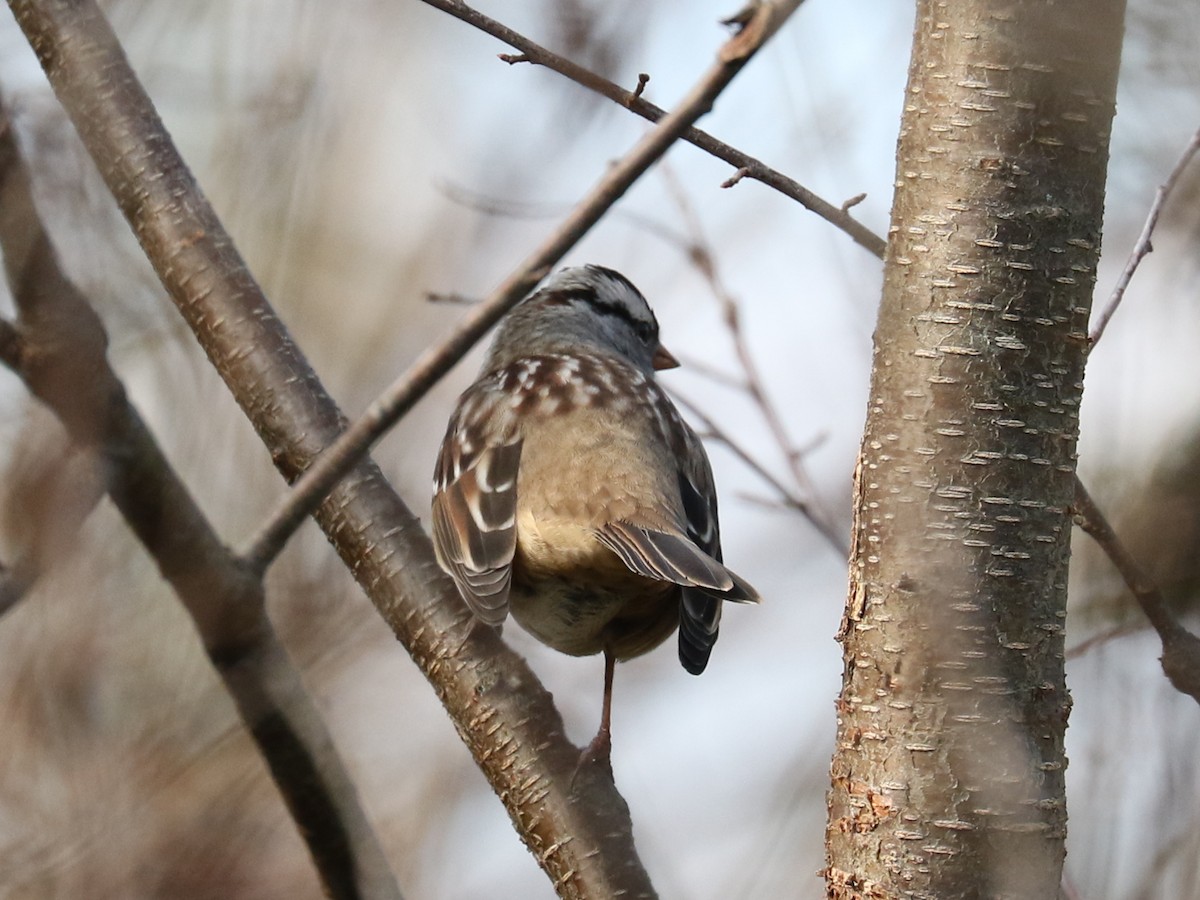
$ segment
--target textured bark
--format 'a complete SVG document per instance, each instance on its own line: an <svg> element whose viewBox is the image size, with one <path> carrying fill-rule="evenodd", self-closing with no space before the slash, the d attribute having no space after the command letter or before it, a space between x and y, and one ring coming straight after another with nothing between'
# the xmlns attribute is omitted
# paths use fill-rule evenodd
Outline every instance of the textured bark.
<svg viewBox="0 0 1200 900"><path fill-rule="evenodd" d="M517 830L562 897L649 898L657 896L634 847L629 810L603 766L578 768L580 750L567 740L554 702L522 659L506 647L492 628L477 627L448 577L437 567L428 537L370 459L364 459L337 484L314 515L331 543L436 691L460 735L511 816ZM340 435L346 422L266 300L168 136L93 0L8 0L13 13L164 286L270 452L277 468L290 482L299 478ZM595 204L581 204L566 223L580 226L572 237L566 225L534 253L542 263L524 266L504 288L553 263L712 102L718 93L798 6L799 0L756 5L685 102L645 137L597 186ZM464 352L470 342L462 330L455 337ZM476 339L487 323L476 319Z"/></svg>
<svg viewBox="0 0 1200 900"><path fill-rule="evenodd" d="M1124 9L1122 0L991 3L920 0L899 145L896 186L866 430L856 477L856 511L847 608L841 632L845 669L829 805L827 889L830 897L1055 897L1061 876L1066 826L1063 741L1070 704L1063 676L1063 636L1076 444L1090 300L1100 242L1104 186Z"/></svg>
<svg viewBox="0 0 1200 900"><path fill-rule="evenodd" d="M589 773L572 783L580 751L567 740L554 702L521 657L508 650L492 628L475 628L450 579L439 571L427 536L369 458L340 483L315 515L321 528L439 695L460 734L511 815L517 829L563 897L657 896L634 847L628 809L612 782ZM339 434L345 420L274 313L172 143L103 16L91 0L10 0L10 7L158 275L285 476L294 481ZM253 732L259 741L281 739L282 719L259 717Z"/></svg>

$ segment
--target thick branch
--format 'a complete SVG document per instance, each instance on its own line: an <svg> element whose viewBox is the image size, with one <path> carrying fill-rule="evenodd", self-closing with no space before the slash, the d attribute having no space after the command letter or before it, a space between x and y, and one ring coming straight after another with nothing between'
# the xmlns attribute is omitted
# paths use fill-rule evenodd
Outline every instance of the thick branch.
<svg viewBox="0 0 1200 900"><path fill-rule="evenodd" d="M897 158L896 183L866 425L857 471L850 588L842 630L845 668L829 803L828 896L1055 896L1060 885L1066 823L1064 734L1069 705L1062 660L1072 495L1088 314L1099 251L1106 167L1124 8L1122 0L1017 1L1002 15L986 2L919 1Z"/></svg>
<svg viewBox="0 0 1200 900"><path fill-rule="evenodd" d="M551 700L522 659L507 649L492 629L476 628L450 581L439 572L427 537L369 459L358 463L315 514L319 524L435 689L463 738L513 818L517 829L564 896L648 896L654 893L633 848L627 809L612 784L570 785L579 751L563 736L561 720ZM263 440L284 476L293 481L342 430L342 417L266 301L174 147L109 28L93 3L9 0L19 22L164 285ZM774 28L793 2L761 13ZM746 61L744 56L726 63L730 76ZM732 51L753 52L742 41Z"/></svg>
<svg viewBox="0 0 1200 900"><path fill-rule="evenodd" d="M329 734L301 680L266 619L261 580L223 546L134 409L106 358L106 336L98 316L61 270L33 204L28 173L20 161L12 132L0 111L0 239L7 276L21 318L12 342L19 351L4 356L34 394L57 415L76 444L95 453L105 474L107 491L191 616L207 652L237 706L311 851L328 894L334 898L399 898L398 888Z"/></svg>

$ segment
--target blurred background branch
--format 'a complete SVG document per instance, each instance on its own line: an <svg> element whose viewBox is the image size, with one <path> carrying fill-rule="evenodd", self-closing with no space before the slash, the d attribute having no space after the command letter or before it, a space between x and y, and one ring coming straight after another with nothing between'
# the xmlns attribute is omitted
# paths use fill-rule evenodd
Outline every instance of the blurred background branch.
<svg viewBox="0 0 1200 900"><path fill-rule="evenodd" d="M1175 688L1200 702L1200 640L1183 627L1170 608L1161 590L1146 574L1118 539L1111 526L1080 482L1076 480L1075 510L1078 525L1097 542L1116 567L1161 640L1163 653L1161 659L1164 672Z"/></svg>
<svg viewBox="0 0 1200 900"><path fill-rule="evenodd" d="M244 555L252 565L262 567L269 563L330 489L369 448L422 398L505 313L529 292L669 148L693 122L709 111L714 101L755 52L786 20L803 0L784 0L755 6L752 20L727 42L717 62L700 79L676 109L664 117L637 145L607 171L579 204L493 292L466 315L451 335L425 352L404 375L397 379L299 478L292 491L250 541ZM742 37L753 30L756 39L747 44Z"/></svg>
<svg viewBox="0 0 1200 900"><path fill-rule="evenodd" d="M99 317L62 271L33 202L31 184L0 98L0 239L7 276L19 313L16 331L22 351L10 363L28 387L62 422L93 477L73 502L64 502L71 483L26 508L45 510L44 519L60 519L49 528L30 529L33 542L47 532L61 532L49 546L34 547L38 560L24 575L29 582L52 565L106 490L190 614L211 662L224 681L303 835L330 898L400 898L397 885L328 731L267 618L261 581L224 547L159 448L106 359L107 338Z"/></svg>
<svg viewBox="0 0 1200 900"><path fill-rule="evenodd" d="M1153 251L1151 239L1159 218L1172 192L1200 147L1200 128L1192 136L1177 162L1157 190L1141 232L1115 286L1106 303L1097 316L1089 336L1090 342L1093 346L1099 341L1121 302L1132 278L1144 258Z"/></svg>

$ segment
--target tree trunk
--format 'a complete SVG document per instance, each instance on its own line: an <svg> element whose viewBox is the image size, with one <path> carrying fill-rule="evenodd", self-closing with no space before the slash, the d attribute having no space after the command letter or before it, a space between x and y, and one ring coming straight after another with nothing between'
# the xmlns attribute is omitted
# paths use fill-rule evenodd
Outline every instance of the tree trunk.
<svg viewBox="0 0 1200 900"><path fill-rule="evenodd" d="M841 630L845 667L829 805L827 889L829 897L1056 897L1065 853L1064 735L1070 704L1064 681L1063 640L1076 443L1089 309L1100 243L1105 177L1124 11L1124 0L1026 0L1019 2L920 0L898 151L897 174L867 423L856 476L856 512L847 607Z"/></svg>

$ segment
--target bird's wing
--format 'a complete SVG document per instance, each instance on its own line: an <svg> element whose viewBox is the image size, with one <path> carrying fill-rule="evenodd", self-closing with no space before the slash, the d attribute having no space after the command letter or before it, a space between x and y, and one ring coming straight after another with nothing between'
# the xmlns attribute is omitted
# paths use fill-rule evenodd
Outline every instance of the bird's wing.
<svg viewBox="0 0 1200 900"><path fill-rule="evenodd" d="M677 477L683 514L680 531L668 530L625 521L605 523L598 531L597 538L616 553L631 570L644 576L679 584L682 588L679 642L679 657L686 671L698 675L706 666L718 634L722 601L759 602L759 595L751 585L723 565L719 534L716 494L710 466L700 440L672 407L665 421L667 443L678 464Z"/></svg>
<svg viewBox="0 0 1200 900"><path fill-rule="evenodd" d="M447 429L435 472L432 511L432 539L439 564L452 577L465 601L477 617L489 625L500 625L507 616L516 536L515 520L518 475L522 445L520 432L507 394L501 390L499 378L482 379L464 394Z"/></svg>
<svg viewBox="0 0 1200 900"><path fill-rule="evenodd" d="M733 589L733 582L729 572L722 565L700 549L692 540L681 534L647 528L624 521L608 522L600 528L597 535L598 539L618 555L628 568L645 577L686 586L706 588L721 593Z"/></svg>

